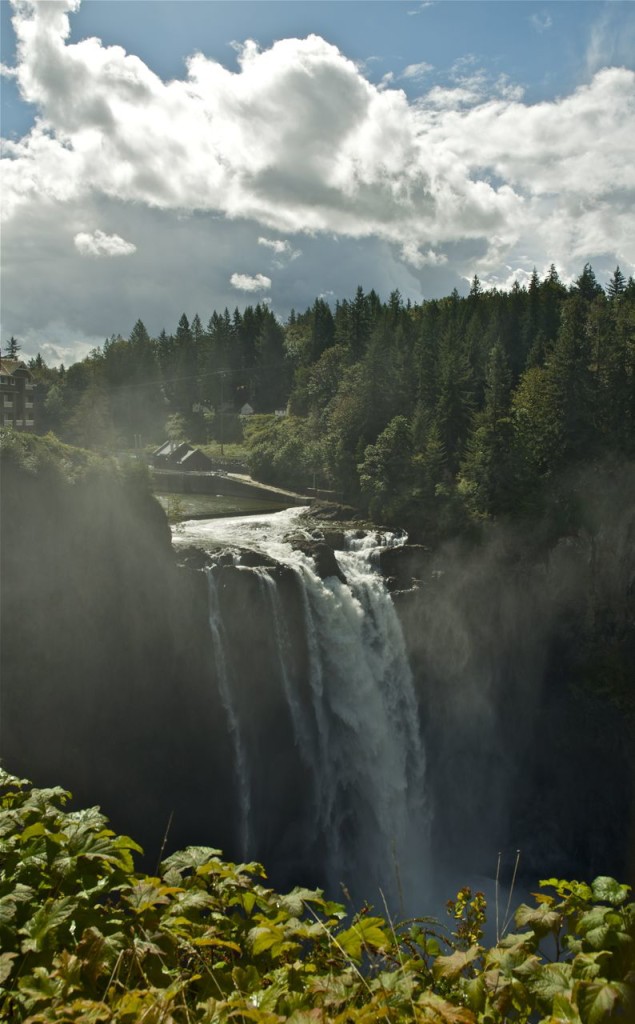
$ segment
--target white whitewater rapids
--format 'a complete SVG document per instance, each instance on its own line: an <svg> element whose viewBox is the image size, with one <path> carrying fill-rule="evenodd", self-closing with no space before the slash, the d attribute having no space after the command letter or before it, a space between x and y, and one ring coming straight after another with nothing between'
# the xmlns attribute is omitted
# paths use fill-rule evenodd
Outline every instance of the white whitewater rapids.
<svg viewBox="0 0 635 1024"><path fill-rule="evenodd" d="M377 900L379 887L393 906L413 907L426 889L428 866L428 810L425 792L425 763L416 697L400 624L377 564L377 547L402 543L396 535L371 533L361 538L347 536L347 550L335 553L348 582L317 577L312 559L291 547L283 538L302 529L301 509L291 509L272 515L182 523L174 532L175 547L255 549L292 568L300 581L308 658L308 701L300 699L289 676L285 655L290 641L277 582L265 567L242 570L256 574L278 656L279 683L287 704L295 742L311 778L310 815L317 847L324 862L320 870L334 896L342 883ZM266 772L266 765L251 763L235 688L241 685L227 669L226 640L214 574L209 571L210 617L217 680L234 751L234 768L240 808L240 840L245 860L258 855L257 840L251 825L254 773Z"/></svg>

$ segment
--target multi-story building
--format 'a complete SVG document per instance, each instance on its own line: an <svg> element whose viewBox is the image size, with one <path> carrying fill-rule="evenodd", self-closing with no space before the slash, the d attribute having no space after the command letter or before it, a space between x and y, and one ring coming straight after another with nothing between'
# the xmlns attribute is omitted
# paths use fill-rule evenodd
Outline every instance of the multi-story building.
<svg viewBox="0 0 635 1024"><path fill-rule="evenodd" d="M13 428L18 430L35 431L35 385L32 379L32 375L25 363L17 359L3 358L0 361L0 426Z"/></svg>

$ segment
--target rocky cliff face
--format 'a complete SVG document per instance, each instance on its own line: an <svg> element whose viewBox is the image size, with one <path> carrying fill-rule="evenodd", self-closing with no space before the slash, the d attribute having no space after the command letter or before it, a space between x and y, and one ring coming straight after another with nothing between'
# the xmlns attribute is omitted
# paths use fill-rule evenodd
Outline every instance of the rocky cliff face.
<svg viewBox="0 0 635 1024"><path fill-rule="evenodd" d="M0 752L5 768L40 784L70 787L80 805L99 803L118 829L138 835L155 862L168 821L172 815L171 840L188 842L212 839L196 806L203 805L220 824L213 841L223 843L223 822L230 818L229 795L217 784L223 758L229 756L223 730L218 728L218 700L210 668L206 597L198 575L177 568L166 518L152 496L113 475L91 474L73 484L53 474L47 479L5 464L2 475L2 713L0 723Z"/></svg>
<svg viewBox="0 0 635 1024"><path fill-rule="evenodd" d="M406 638L421 701L430 785L434 796L436 858L467 850L472 869L492 876L492 837L512 861L515 849L521 849L521 870L533 879L547 871L562 877L603 873L632 878L635 872L635 693L632 667L635 663L635 547L630 541L633 513L616 507L616 516L594 535L564 538L540 559L510 536L496 530L481 548L448 547L433 554L417 546L386 553L385 564Z"/></svg>

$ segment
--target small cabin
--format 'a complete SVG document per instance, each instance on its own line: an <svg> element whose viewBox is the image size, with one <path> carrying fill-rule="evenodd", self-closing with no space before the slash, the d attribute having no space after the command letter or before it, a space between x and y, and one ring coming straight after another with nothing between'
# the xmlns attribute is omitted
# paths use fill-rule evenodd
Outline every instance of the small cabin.
<svg viewBox="0 0 635 1024"><path fill-rule="evenodd" d="M187 442L168 441L153 452L152 457L153 465L159 469L166 469L181 470L189 472L209 472L214 468L211 461L204 453Z"/></svg>
<svg viewBox="0 0 635 1024"><path fill-rule="evenodd" d="M213 466L212 462L203 452L198 449L191 449L180 458L178 462L178 467L183 470L187 471L204 472L208 472L212 470Z"/></svg>

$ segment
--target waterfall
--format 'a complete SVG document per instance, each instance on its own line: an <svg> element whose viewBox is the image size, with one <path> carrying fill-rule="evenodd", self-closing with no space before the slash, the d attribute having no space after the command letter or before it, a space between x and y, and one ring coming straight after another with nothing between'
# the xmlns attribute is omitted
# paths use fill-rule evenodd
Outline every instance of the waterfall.
<svg viewBox="0 0 635 1024"><path fill-rule="evenodd" d="M223 622L220 612L218 591L214 575L208 571L209 619L217 683L222 703L227 715L228 728L233 748L237 796L239 812L239 845L243 860L247 860L251 852L250 819L251 798L249 780L249 771L247 754L241 731L241 725L234 701L234 684L231 678L226 655L226 647Z"/></svg>
<svg viewBox="0 0 635 1024"><path fill-rule="evenodd" d="M223 607L222 567L209 570L210 618L217 682L233 744L241 853L261 858L259 831L274 831L277 808L264 783L284 745L285 765L278 786L284 790L296 774L303 779L303 802L294 804L294 842L301 843L304 861L313 863L326 889L338 898L342 885L358 899L381 900L379 889L394 910L421 905L428 875L428 808L426 799L425 758L420 732L418 707L399 620L376 564L377 546L401 542L395 535L348 538L347 549L337 556L347 581L318 578L311 558L294 549L284 539L291 529L298 531L298 509L269 516L183 524L177 543L234 550L234 562L240 562L239 546L266 555L266 565L235 566L245 584L252 581L248 607L240 605L240 614L263 630L253 658L263 675L258 685L235 671L237 651L231 649L229 616L237 610ZM293 576L293 593L283 587L270 563L272 559ZM275 722L276 740L264 736L265 720ZM291 636L290 611L294 613L295 631L304 635ZM283 807L286 798L283 791L274 797ZM250 644L249 631L244 632L244 644Z"/></svg>

